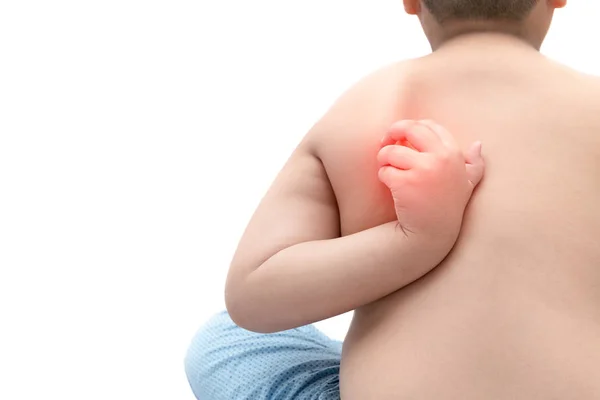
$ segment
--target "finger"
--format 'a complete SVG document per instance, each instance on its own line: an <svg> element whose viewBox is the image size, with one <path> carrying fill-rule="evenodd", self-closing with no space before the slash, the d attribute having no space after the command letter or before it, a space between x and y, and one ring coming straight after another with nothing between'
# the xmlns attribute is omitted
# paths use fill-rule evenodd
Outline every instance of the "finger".
<svg viewBox="0 0 600 400"><path fill-rule="evenodd" d="M406 121L400 121L392 125L386 133L382 142L383 145L387 145L392 144L406 140L417 150L420 152L433 152L438 150L443 145L438 135L430 128L416 121L404 120Z"/></svg>
<svg viewBox="0 0 600 400"><path fill-rule="evenodd" d="M464 154L465 159L468 164L476 164L483 163L482 150L482 143L479 141L475 141L471 146L468 151Z"/></svg>
<svg viewBox="0 0 600 400"><path fill-rule="evenodd" d="M391 189L393 186L397 186L398 182L403 178L403 175L407 173L407 172L397 168L390 166L384 166L379 169L378 176L379 180L389 188Z"/></svg>
<svg viewBox="0 0 600 400"><path fill-rule="evenodd" d="M412 120L401 120L391 125L385 133L381 141L382 146L394 144L398 142L405 141L406 139L405 135L400 133L416 124L416 121Z"/></svg>
<svg viewBox="0 0 600 400"><path fill-rule="evenodd" d="M482 156L482 147L481 142L475 142L465 154L466 167L467 177L468 179L474 187L478 185L483 177L485 169L485 164L484 160Z"/></svg>
<svg viewBox="0 0 600 400"><path fill-rule="evenodd" d="M384 166L389 165L399 169L406 170L414 168L417 162L419 156L418 152L407 147L399 145L389 145L381 149L378 154L377 158L380 164Z"/></svg>
<svg viewBox="0 0 600 400"><path fill-rule="evenodd" d="M454 137L446 128L432 120L420 120L418 122L426 126L432 130L440 139L445 146L450 147L459 147Z"/></svg>

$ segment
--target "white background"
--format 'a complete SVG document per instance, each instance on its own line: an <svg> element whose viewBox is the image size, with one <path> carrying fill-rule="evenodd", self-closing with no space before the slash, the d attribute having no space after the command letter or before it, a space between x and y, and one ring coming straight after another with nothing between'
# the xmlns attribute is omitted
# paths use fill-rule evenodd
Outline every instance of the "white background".
<svg viewBox="0 0 600 400"><path fill-rule="evenodd" d="M422 55L429 51L416 19L404 15L401 0L206 1L154 0L53 1L4 0L0 4L0 399L193 399L184 375L183 358L189 341L202 322L224 307L223 288L228 263L251 213L298 141L343 90L367 73L391 61ZM592 1L578 1L559 12L543 52L584 72L600 73L597 45L599 5ZM344 337L348 315L318 325L338 340Z"/></svg>

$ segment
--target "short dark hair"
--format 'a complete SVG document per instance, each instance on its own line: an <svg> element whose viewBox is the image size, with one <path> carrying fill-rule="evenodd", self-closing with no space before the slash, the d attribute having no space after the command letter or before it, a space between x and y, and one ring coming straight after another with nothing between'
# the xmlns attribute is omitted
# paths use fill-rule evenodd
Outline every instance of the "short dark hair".
<svg viewBox="0 0 600 400"><path fill-rule="evenodd" d="M430 13L441 23L450 20L465 20L472 19L522 21L529 14L539 0L422 0Z"/></svg>

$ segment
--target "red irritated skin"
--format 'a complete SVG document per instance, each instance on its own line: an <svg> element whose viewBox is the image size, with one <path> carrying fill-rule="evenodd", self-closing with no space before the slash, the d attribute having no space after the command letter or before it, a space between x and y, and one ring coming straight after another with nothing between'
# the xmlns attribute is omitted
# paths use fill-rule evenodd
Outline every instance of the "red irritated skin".
<svg viewBox="0 0 600 400"><path fill-rule="evenodd" d="M247 228L231 263L226 286L225 300L230 316L240 327L257 332L270 333L291 329L358 309L390 294L417 280L440 263L453 247L460 231L463 213L473 188L480 181L484 167L479 144L474 145L465 157L450 133L431 121L402 121L388 128L380 147L376 144L373 153L369 152L373 164L372 175L379 170L379 178L384 184L377 182L390 207L398 215L385 222L347 235L340 235L340 215L337 200L322 161L305 141L298 146L261 202Z"/></svg>
<svg viewBox="0 0 600 400"><path fill-rule="evenodd" d="M454 243L459 234L465 209L474 189L483 177L484 169L484 161L481 154L481 143L476 141L464 155L454 137L443 127L432 121L425 120L419 121L404 120L396 123L389 129L382 140L382 147L378 154L378 160L380 164L379 179L389 188L393 198L398 221L405 234L431 235L435 237L442 235L446 236L448 241Z"/></svg>

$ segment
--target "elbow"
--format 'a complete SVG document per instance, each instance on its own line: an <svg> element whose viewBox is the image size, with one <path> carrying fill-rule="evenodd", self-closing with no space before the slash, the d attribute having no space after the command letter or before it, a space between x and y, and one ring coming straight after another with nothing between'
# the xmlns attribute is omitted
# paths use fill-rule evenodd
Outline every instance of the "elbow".
<svg viewBox="0 0 600 400"><path fill-rule="evenodd" d="M274 325L272 319L268 317L268 311L263 307L254 299L250 296L246 294L244 290L227 283L225 293L225 303L227 311L232 321L241 328L252 332L264 334L280 332L283 329L277 329Z"/></svg>
<svg viewBox="0 0 600 400"><path fill-rule="evenodd" d="M252 323L253 320L249 314L248 307L245 306L244 301L239 294L231 291L228 287L225 294L225 306L231 320L239 327L246 330L258 333L262 333L257 331L255 324Z"/></svg>

